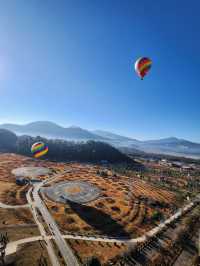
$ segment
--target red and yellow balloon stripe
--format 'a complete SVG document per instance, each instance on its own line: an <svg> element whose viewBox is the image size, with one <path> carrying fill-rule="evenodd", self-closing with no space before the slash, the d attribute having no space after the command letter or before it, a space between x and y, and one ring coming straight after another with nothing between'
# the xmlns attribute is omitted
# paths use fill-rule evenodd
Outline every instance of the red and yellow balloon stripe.
<svg viewBox="0 0 200 266"><path fill-rule="evenodd" d="M137 74L141 77L142 80L146 74L147 74L150 69L152 65L152 63L151 59L150 59L146 57L141 57L143 58L139 58L135 63L135 70Z"/></svg>

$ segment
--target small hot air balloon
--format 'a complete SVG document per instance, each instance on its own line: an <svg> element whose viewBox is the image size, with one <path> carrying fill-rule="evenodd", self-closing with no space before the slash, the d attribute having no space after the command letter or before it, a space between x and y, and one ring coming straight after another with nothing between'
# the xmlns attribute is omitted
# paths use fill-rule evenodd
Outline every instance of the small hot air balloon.
<svg viewBox="0 0 200 266"><path fill-rule="evenodd" d="M149 58L145 57L142 57L138 59L135 63L135 70L138 75L142 80L146 74L147 74L151 67L152 63L152 62Z"/></svg>
<svg viewBox="0 0 200 266"><path fill-rule="evenodd" d="M31 148L31 151L34 157L37 158L38 158L44 155L48 152L48 146L42 142L37 142L33 144Z"/></svg>

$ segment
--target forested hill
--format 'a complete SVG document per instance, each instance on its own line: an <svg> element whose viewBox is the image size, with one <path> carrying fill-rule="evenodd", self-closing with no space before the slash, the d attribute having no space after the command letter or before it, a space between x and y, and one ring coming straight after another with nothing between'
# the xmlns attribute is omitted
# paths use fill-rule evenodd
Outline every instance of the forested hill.
<svg viewBox="0 0 200 266"><path fill-rule="evenodd" d="M101 142L92 141L77 143L69 141L48 139L43 138L39 137L21 136L17 136L12 132L4 129L0 129L0 152L13 152L27 156L31 156L31 147L34 142L42 141L48 145L49 149L48 154L43 157L47 159L61 161L71 161L94 162L99 162L105 160L111 163L119 163L124 162L133 164L137 165L138 164L121 152L108 144Z"/></svg>

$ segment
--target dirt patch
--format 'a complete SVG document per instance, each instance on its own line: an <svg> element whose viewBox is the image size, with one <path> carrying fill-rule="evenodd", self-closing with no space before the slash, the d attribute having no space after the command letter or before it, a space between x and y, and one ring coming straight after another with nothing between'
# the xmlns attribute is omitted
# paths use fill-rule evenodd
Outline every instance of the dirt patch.
<svg viewBox="0 0 200 266"><path fill-rule="evenodd" d="M51 266L45 246L44 242L42 240L39 244L38 240L37 242L30 243L20 246L21 247L16 257L15 266L25 266L29 265L34 266L42 265ZM47 263L45 264L39 264L39 260L45 261Z"/></svg>
<svg viewBox="0 0 200 266"><path fill-rule="evenodd" d="M15 209L6 209L0 208L0 225L1 227L7 225L12 225L29 224L33 224L34 222L32 215L29 209L25 208Z"/></svg>
<svg viewBox="0 0 200 266"><path fill-rule="evenodd" d="M102 265L106 265L107 262L111 259L117 256L123 255L127 250L127 246L123 244L119 244L109 243L94 241L71 240L70 240L67 240L67 243L70 244L71 248L73 249L75 254L78 255L80 262L85 265L92 257L96 257L100 261Z"/></svg>
<svg viewBox="0 0 200 266"><path fill-rule="evenodd" d="M25 227L21 228L7 228L2 230L1 228L0 233L4 233L3 234L7 233L9 241L14 241L30 237L39 236L40 234L40 233L37 228L32 228L34 227L28 228L24 228Z"/></svg>
<svg viewBox="0 0 200 266"><path fill-rule="evenodd" d="M72 194L79 193L81 192L81 188L78 186L73 186L75 187L67 188L66 187L65 192L68 193Z"/></svg>

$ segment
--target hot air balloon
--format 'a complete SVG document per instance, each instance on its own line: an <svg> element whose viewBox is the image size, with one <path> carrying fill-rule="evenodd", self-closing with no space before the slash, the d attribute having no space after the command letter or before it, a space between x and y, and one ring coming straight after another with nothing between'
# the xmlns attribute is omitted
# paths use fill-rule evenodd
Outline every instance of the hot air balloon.
<svg viewBox="0 0 200 266"><path fill-rule="evenodd" d="M135 63L135 70L138 75L142 80L146 74L147 74L151 67L152 63L151 59L150 59L146 57L142 57L138 59Z"/></svg>
<svg viewBox="0 0 200 266"><path fill-rule="evenodd" d="M37 158L38 158L44 155L48 152L48 146L42 142L37 142L33 144L31 148L31 151L34 157Z"/></svg>

